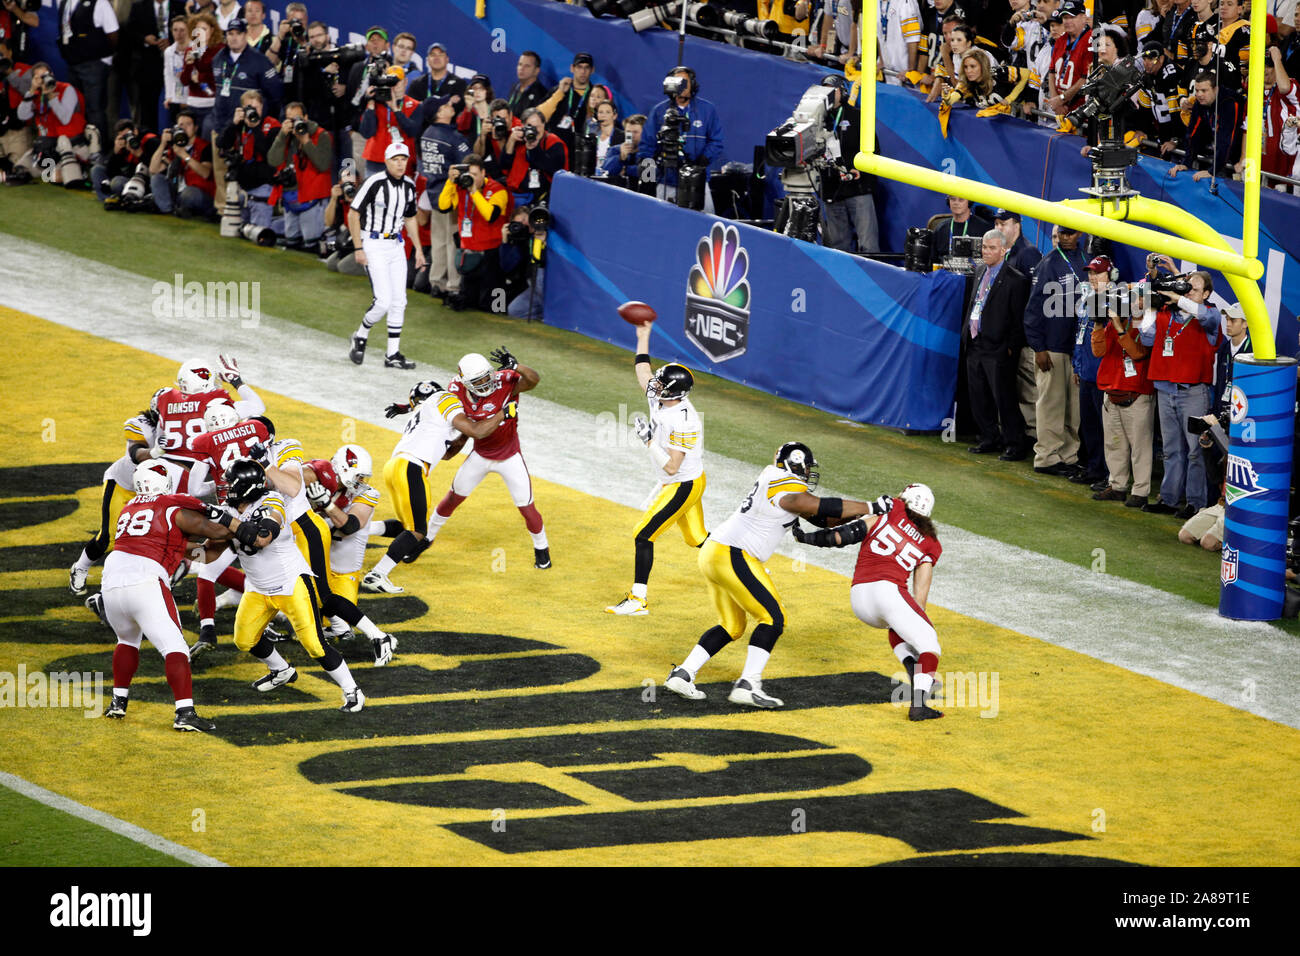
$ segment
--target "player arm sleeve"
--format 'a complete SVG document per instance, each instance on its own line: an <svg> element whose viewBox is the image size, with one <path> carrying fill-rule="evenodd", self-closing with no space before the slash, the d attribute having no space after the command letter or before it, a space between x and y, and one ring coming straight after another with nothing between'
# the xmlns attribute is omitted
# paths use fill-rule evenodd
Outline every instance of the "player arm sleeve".
<svg viewBox="0 0 1300 956"><path fill-rule="evenodd" d="M248 418L265 414L266 408L264 402L256 392L247 384L239 386L237 391L241 398L234 403L235 411L243 418Z"/></svg>
<svg viewBox="0 0 1300 956"><path fill-rule="evenodd" d="M344 524L337 528L338 533L345 537L356 533L361 527L356 515L349 513Z"/></svg>
<svg viewBox="0 0 1300 956"><path fill-rule="evenodd" d="M190 468L188 480L189 493L199 497L208 492L197 490L207 483L211 468L207 461L196 461ZM215 481L209 484L215 487Z"/></svg>
<svg viewBox="0 0 1300 956"><path fill-rule="evenodd" d="M859 543L865 539L866 533L866 523L861 520L856 520L834 528L819 530L810 534L804 534L801 538L802 543L808 544L816 547L844 547Z"/></svg>

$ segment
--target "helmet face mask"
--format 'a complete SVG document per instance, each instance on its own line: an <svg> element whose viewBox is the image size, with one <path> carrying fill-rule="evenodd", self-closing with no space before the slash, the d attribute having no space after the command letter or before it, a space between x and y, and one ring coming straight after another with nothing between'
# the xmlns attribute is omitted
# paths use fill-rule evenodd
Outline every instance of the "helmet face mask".
<svg viewBox="0 0 1300 956"><path fill-rule="evenodd" d="M205 411L203 420L207 431L212 432L232 427L240 421L238 414L230 403L217 401L209 405Z"/></svg>
<svg viewBox="0 0 1300 956"><path fill-rule="evenodd" d="M495 379L493 367L484 356L478 353L469 353L462 358L458 367L461 380L470 394L477 398L487 398L495 389Z"/></svg>
<svg viewBox="0 0 1300 956"><path fill-rule="evenodd" d="M262 465L251 459L237 459L226 470L223 477L228 487L227 498L228 503L238 506L256 499L268 490L265 470Z"/></svg>
<svg viewBox="0 0 1300 956"><path fill-rule="evenodd" d="M176 386L183 394L196 394L221 388L220 381L216 373L210 364L201 359L189 360L182 365L177 375Z"/></svg>
<svg viewBox="0 0 1300 956"><path fill-rule="evenodd" d="M373 467L371 457L360 445L346 444L339 448L331 459L331 464L342 486L350 493L354 493L361 484L371 476Z"/></svg>
<svg viewBox="0 0 1300 956"><path fill-rule="evenodd" d="M166 466L154 459L140 463L135 470L133 476L133 487L137 494L155 496L169 494L173 491L173 476Z"/></svg>
<svg viewBox="0 0 1300 956"><path fill-rule="evenodd" d="M408 395L408 400L412 410L442 390L442 387L436 382L431 380L418 383L417 385L413 386Z"/></svg>
<svg viewBox="0 0 1300 956"><path fill-rule="evenodd" d="M934 503L934 495L929 487L920 483L914 483L908 485L899 495L909 509L919 516L928 517L932 514Z"/></svg>
<svg viewBox="0 0 1300 956"><path fill-rule="evenodd" d="M678 363L669 363L660 368L652 377L649 387L650 391L659 402L680 400L686 398L694 384L693 374L684 366Z"/></svg>
<svg viewBox="0 0 1300 956"><path fill-rule="evenodd" d="M810 448L801 442L787 442L779 448L774 460L775 465L804 480L810 491L816 489L820 477L818 464Z"/></svg>

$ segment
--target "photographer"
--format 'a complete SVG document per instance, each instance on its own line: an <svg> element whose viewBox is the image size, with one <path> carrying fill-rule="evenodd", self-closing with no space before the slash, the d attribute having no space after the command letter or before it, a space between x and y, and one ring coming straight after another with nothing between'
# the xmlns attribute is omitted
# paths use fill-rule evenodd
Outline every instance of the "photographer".
<svg viewBox="0 0 1300 956"><path fill-rule="evenodd" d="M198 119L191 111L184 110L178 115L175 128L164 129L150 162L151 188L158 211L165 214L174 213L183 218L214 215L215 183L213 177L211 145L199 136Z"/></svg>
<svg viewBox="0 0 1300 956"><path fill-rule="evenodd" d="M532 210L528 207L517 207L508 221L502 225L502 244L499 248L499 258L507 304L506 312L510 317L532 320L541 320L544 291L544 264L546 229L544 225L534 227L531 223Z"/></svg>
<svg viewBox="0 0 1300 956"><path fill-rule="evenodd" d="M229 21L225 34L225 45L212 60L213 81L216 92L212 116L213 134L220 145L225 133L242 125L236 118L237 107L244 103L244 95L249 92L257 92L261 111L270 115L281 98L283 84L267 56L248 48L246 26L242 18L236 17ZM224 157L219 154L215 166L218 206L224 203L227 172Z"/></svg>
<svg viewBox="0 0 1300 956"><path fill-rule="evenodd" d="M285 216L284 236L288 247L317 251L324 231L324 208L331 193L331 170L334 144L331 134L306 117L305 105L295 102L286 105L283 123L267 154L269 164L276 167L275 184L269 200L270 206L282 202Z"/></svg>
<svg viewBox="0 0 1300 956"><path fill-rule="evenodd" d="M371 83L369 77L383 74L391 64L388 43L388 34L382 27L373 26L366 31L364 58L352 64L349 69L341 108L347 123L351 128L351 154L356 170L366 169L364 154L366 139L360 132L363 112L366 106L366 95Z"/></svg>
<svg viewBox="0 0 1300 956"><path fill-rule="evenodd" d="M281 125L274 117L263 115L264 103L262 96L257 90L246 90L241 97L241 110L234 122L220 134L217 145L232 176L246 196L241 220L260 228L271 227L272 209L268 203L274 171L269 161L268 153Z"/></svg>
<svg viewBox="0 0 1300 956"><path fill-rule="evenodd" d="M1195 103L1181 147L1184 152L1184 162L1173 166L1169 174L1173 179L1179 172L1195 166L1201 166L1193 175L1193 181L1216 176L1231 177L1241 149L1242 126L1245 115L1245 104L1241 93L1228 87L1220 87L1214 73L1201 73L1195 79Z"/></svg>
<svg viewBox="0 0 1300 956"><path fill-rule="evenodd" d="M438 210L452 213L459 246L457 269L461 277L461 292L447 297L447 305L456 310L471 307L491 311L491 295L499 282L500 271L498 250L502 242L501 223L510 201L509 193L502 184L487 178L483 158L471 153L462 165L451 167L438 200Z"/></svg>
<svg viewBox="0 0 1300 956"><path fill-rule="evenodd" d="M384 170L387 147L394 142L400 142L406 147L408 156L413 152L415 140L420 134L422 125L417 114L421 104L405 95L406 84L403 69L397 66L389 66L381 76L372 76L366 95L366 105L361 115L360 133L366 139L363 155L367 176Z"/></svg>
<svg viewBox="0 0 1300 956"><path fill-rule="evenodd" d="M1071 358L1074 385L1079 391L1080 422L1079 426L1080 446L1077 472L1068 479L1077 484L1099 485L1109 480L1103 436L1103 394L1098 384L1100 360L1091 350L1091 333L1096 316L1103 321L1120 307L1117 302L1119 273L1109 256L1099 255L1091 259L1087 266L1087 282L1079 285L1079 298L1075 306L1076 332Z"/></svg>
<svg viewBox="0 0 1300 956"><path fill-rule="evenodd" d="M512 193L521 186L529 170L524 150L516 150L509 165L503 159L505 144L512 130L521 127L522 123L514 116L505 100L497 98L490 103L489 125L484 128L483 134L472 146L471 150L485 159L488 176L503 182Z"/></svg>
<svg viewBox="0 0 1300 956"><path fill-rule="evenodd" d="M294 84L285 83L285 95L289 96L293 90L297 91L296 100L305 104L308 118L330 132L337 142L340 132L348 124L344 107L346 88L343 73L345 67L344 62L353 51L337 51L331 45L327 25L320 21L314 21L306 28L306 46L300 52L293 66ZM290 73L287 65L284 73Z"/></svg>
<svg viewBox="0 0 1300 956"><path fill-rule="evenodd" d="M647 117L642 114L634 114L623 121L623 140L616 149L611 146L597 174L612 183L632 189L636 189L639 182L639 168L638 153Z"/></svg>
<svg viewBox="0 0 1300 956"><path fill-rule="evenodd" d="M115 124L113 134L112 153L101 155L100 162L92 166L91 181L97 197L102 200L121 195L123 188L146 157L146 148L151 154L156 137L151 135L143 139L137 126L130 119L121 119Z"/></svg>
<svg viewBox="0 0 1300 956"><path fill-rule="evenodd" d="M490 109L495 97L490 78L483 74L475 74L468 83L464 108L456 118L456 128L472 143L478 144L491 127Z"/></svg>
<svg viewBox="0 0 1300 956"><path fill-rule="evenodd" d="M1148 374L1156 390L1164 452L1165 472L1158 500L1143 510L1189 518L1208 503L1205 465L1197 435L1188 430L1188 418L1205 416L1211 409L1215 355L1221 319L1219 309L1207 304L1214 287L1210 274L1202 271L1179 277L1169 257L1154 254L1148 257L1148 274L1154 296L1148 302L1140 329L1142 344L1152 349ZM1185 497L1186 505L1180 512L1178 505Z"/></svg>
<svg viewBox="0 0 1300 956"><path fill-rule="evenodd" d="M428 280L431 296L442 297L460 292L460 276L456 269L455 221L449 213L436 212L439 197L443 190L451 168L465 161L472 151L468 142L453 125L456 109L450 95L425 101L421 108L421 117L432 117L419 139L419 168L426 180L426 189L418 199L417 226L429 228L430 242Z"/></svg>
<svg viewBox="0 0 1300 956"><path fill-rule="evenodd" d="M1126 507L1139 508L1147 506L1151 481L1155 411L1154 389L1148 378L1149 349L1141 344L1133 307L1139 300L1138 290L1134 288L1122 319L1111 301L1106 301L1104 311L1098 310L1091 315L1090 352L1099 360L1096 382L1102 393L1102 428L1108 479L1108 486L1093 493L1093 501L1123 501Z"/></svg>
<svg viewBox="0 0 1300 956"><path fill-rule="evenodd" d="M263 51L280 72L285 85L287 95L299 78L297 62L301 52L310 45L307 7L303 3L294 2L288 4L276 32ZM328 46L328 31L326 27L326 46Z"/></svg>
<svg viewBox="0 0 1300 956"><path fill-rule="evenodd" d="M87 122L80 93L70 84L57 81L46 62L37 62L30 70L30 86L17 107L17 119L33 125L35 132L33 151L35 164L44 166L46 161L55 163L52 181L73 189L86 188L86 166L90 163L91 145L87 136Z"/></svg>
<svg viewBox="0 0 1300 956"><path fill-rule="evenodd" d="M663 174L657 185L656 197L667 200L676 199L677 166L688 164L705 168L704 212L713 212L712 196L707 184L709 169L721 155L724 149L722 126L714 105L699 96L699 85L693 70L687 67L679 67L670 72L664 83L664 90L669 97L656 105L649 116L648 127L653 136L643 136L638 153L644 172L648 172L646 161L650 160L665 166ZM675 121L665 138L665 120L672 116Z"/></svg>
<svg viewBox="0 0 1300 956"><path fill-rule="evenodd" d="M856 233L856 251L863 254L874 254L880 252L878 223L873 196L874 177L862 173L853 166L853 159L859 147L860 137L859 111L847 104L847 91L844 79L834 73L823 79L822 85L832 87L833 97L824 125L830 134L826 147L826 158L832 165L821 174L825 212L823 230L823 245L848 252L854 251L853 238Z"/></svg>
<svg viewBox="0 0 1300 956"><path fill-rule="evenodd" d="M364 266L356 262L355 249L347 222L347 217L358 186L355 170L349 167L340 171L339 180L331 189L329 200L324 213L324 221L326 229L326 247L330 254L326 259L326 267L330 271L353 276L366 276L366 270Z"/></svg>
<svg viewBox="0 0 1300 956"><path fill-rule="evenodd" d="M32 181L35 171L31 150L34 139L33 130L18 116L18 105L29 88L31 68L14 62L12 40L8 37L0 37L0 184L6 183L19 184Z"/></svg>
<svg viewBox="0 0 1300 956"><path fill-rule="evenodd" d="M519 205L533 205L546 199L554 175L559 171L569 169L569 155L564 143L556 134L546 132L543 113L536 108L525 112L520 126L512 129L506 139L500 162L501 168L513 167L518 151L524 153L527 170L522 183L514 192L514 202Z"/></svg>

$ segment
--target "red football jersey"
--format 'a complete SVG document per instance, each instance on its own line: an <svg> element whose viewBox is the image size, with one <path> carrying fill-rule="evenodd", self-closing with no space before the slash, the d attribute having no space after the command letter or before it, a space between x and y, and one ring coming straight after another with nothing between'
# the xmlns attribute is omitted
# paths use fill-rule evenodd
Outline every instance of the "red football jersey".
<svg viewBox="0 0 1300 956"><path fill-rule="evenodd" d="M340 490L340 483L331 462L320 459L312 459L305 464L312 468L318 480L333 497Z"/></svg>
<svg viewBox="0 0 1300 956"><path fill-rule="evenodd" d="M861 545L852 584L880 581L890 581L906 588L910 574L923 561L937 563L943 549L936 538L922 534L908 518L905 503L896 497L888 515L877 518L877 522Z"/></svg>
<svg viewBox="0 0 1300 956"><path fill-rule="evenodd" d="M1067 35L1062 34L1055 43L1052 55L1051 70L1058 94L1063 94L1067 89L1086 77L1092 63L1091 30L1086 30L1072 43ZM1067 105L1071 110L1083 104L1085 98L1077 92L1074 97Z"/></svg>
<svg viewBox="0 0 1300 956"><path fill-rule="evenodd" d="M183 494L169 494L158 496L137 495L123 506L116 527L114 549L119 552L133 554L155 561L162 566L169 577L176 571L184 557L187 547L187 535L177 527L173 520L174 513L179 509L195 510L202 513L206 507L197 498Z"/></svg>
<svg viewBox="0 0 1300 956"><path fill-rule="evenodd" d="M516 397L520 376L518 371L511 369L494 372L494 392L482 399L476 399L459 379L454 380L449 390L461 401L466 415L474 421L482 421L490 418ZM517 432L517 419L509 419L502 422L490 436L481 440L475 440L474 451L483 457L492 460L503 460L519 453L520 449Z"/></svg>
<svg viewBox="0 0 1300 956"><path fill-rule="evenodd" d="M254 421L243 421L229 428L213 432L205 432L194 437L190 444L190 449L195 460L208 462L211 470L211 476L215 483L218 500L224 503L227 493L227 485L224 479L224 471L238 458L248 457L251 445L259 441L269 446L270 442L269 433L263 423Z"/></svg>
<svg viewBox="0 0 1300 956"><path fill-rule="evenodd" d="M174 387L159 395L157 399L159 422L157 427L159 444L165 449L168 458L188 462L196 460L198 456L192 451L192 440L206 432L203 416L209 404L218 400L230 403L230 394L221 388L194 394L184 394Z"/></svg>

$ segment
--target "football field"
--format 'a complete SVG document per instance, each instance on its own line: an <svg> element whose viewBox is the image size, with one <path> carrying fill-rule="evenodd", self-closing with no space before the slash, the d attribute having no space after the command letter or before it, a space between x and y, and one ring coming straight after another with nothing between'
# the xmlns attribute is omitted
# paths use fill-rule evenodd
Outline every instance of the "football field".
<svg viewBox="0 0 1300 956"><path fill-rule="evenodd" d="M851 617L843 576L778 555L768 564L791 621L769 668L769 685L788 702L782 712L739 711L724 701L743 656L730 647L700 676L710 700L690 703L656 687L711 620L691 549L668 537L657 551L651 618L618 620L601 611L626 585L632 509L535 478L537 502L547 521L557 566L547 573L531 568L530 544L501 484L489 481L462 507L421 562L394 572L407 594L363 599L364 610L400 639L399 657L388 669L371 668L368 647L344 648L370 703L358 716L338 713L338 689L296 649L288 654L303 676L267 699L248 686L263 668L227 644L195 672L195 701L219 728L213 736L175 735L159 656L145 648L127 721L110 723L74 707L6 707L4 770L229 864L282 863L281 838L290 834L302 864L641 864L884 863L945 854L1031 854L1033 861L1228 865L1299 860L1296 808L1277 772L1294 773L1298 731L1061 648L937 607L932 612L944 646L948 717L932 724L911 725L894 701L893 660L882 637ZM168 382L176 363L5 309L6 325L45 347L6 363L0 383L11 403L6 445L31 467L6 469L0 553L4 589L44 608L1 620L0 672L111 674L111 634L64 591L67 564L98 518L100 471L120 449L119 424L141 401L141 382ZM347 428L381 460L396 438L392 431L262 390L279 431L323 455ZM90 363L94 397L31 388L51 362ZM436 495L449 483L454 463L443 463L430 478ZM192 599L192 578L178 589L182 608ZM6 847L38 836L4 833ZM227 635L233 611L217 618Z"/></svg>

